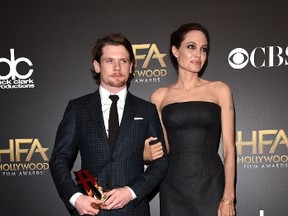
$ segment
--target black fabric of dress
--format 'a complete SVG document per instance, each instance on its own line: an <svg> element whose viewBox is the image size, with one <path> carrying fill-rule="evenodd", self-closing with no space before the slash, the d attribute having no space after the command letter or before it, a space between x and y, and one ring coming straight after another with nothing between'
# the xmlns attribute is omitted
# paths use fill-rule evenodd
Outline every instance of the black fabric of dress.
<svg viewBox="0 0 288 216"><path fill-rule="evenodd" d="M218 207L224 190L224 170L222 161L218 153L219 142L221 129L221 110L220 106L214 103L201 101L192 101L188 102L175 103L166 105L162 110L162 118L167 134L170 147L170 151L169 155L170 159L168 172L160 187L160 202L161 216L216 216Z"/></svg>

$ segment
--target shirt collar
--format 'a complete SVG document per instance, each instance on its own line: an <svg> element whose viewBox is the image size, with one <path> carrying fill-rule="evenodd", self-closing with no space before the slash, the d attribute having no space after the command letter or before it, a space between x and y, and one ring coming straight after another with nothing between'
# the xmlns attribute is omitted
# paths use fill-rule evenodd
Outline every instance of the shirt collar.
<svg viewBox="0 0 288 216"><path fill-rule="evenodd" d="M99 92L101 100L101 103L104 104L111 103L111 99L110 101L109 97L111 93L100 85L99 88ZM125 104L125 102L127 95L127 91L128 93L127 87L126 87L120 91L115 95L118 95L119 97L119 101L121 104Z"/></svg>

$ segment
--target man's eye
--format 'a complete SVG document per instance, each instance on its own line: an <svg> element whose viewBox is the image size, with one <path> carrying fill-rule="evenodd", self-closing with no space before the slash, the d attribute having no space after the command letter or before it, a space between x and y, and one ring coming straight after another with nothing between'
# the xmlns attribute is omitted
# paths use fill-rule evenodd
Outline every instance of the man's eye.
<svg viewBox="0 0 288 216"><path fill-rule="evenodd" d="M107 59L106 62L108 63L112 63L112 59Z"/></svg>
<svg viewBox="0 0 288 216"><path fill-rule="evenodd" d="M127 63L129 61L126 59L121 59L121 63Z"/></svg>

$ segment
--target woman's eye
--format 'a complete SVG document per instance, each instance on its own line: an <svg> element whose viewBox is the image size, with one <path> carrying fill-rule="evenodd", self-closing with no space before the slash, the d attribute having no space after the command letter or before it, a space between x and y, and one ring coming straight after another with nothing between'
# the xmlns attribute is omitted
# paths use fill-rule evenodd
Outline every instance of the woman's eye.
<svg viewBox="0 0 288 216"><path fill-rule="evenodd" d="M195 45L191 44L187 46L189 47L187 48L191 49L195 49Z"/></svg>
<svg viewBox="0 0 288 216"><path fill-rule="evenodd" d="M201 49L203 50L202 51L205 53L207 53L208 49L209 48L205 47Z"/></svg>

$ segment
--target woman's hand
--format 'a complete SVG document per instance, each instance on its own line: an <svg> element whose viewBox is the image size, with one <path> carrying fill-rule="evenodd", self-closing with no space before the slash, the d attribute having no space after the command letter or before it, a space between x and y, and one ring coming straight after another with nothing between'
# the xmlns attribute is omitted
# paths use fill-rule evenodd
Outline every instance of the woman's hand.
<svg viewBox="0 0 288 216"><path fill-rule="evenodd" d="M161 142L156 142L156 140L157 141L157 137L149 137L149 138L145 140L144 146L143 157L144 161L152 161L157 159L163 156L164 155L162 143ZM155 143L154 142L153 144L153 140Z"/></svg>
<svg viewBox="0 0 288 216"><path fill-rule="evenodd" d="M220 202L218 210L218 216L235 216L235 211L234 204L233 200L226 199L222 199Z"/></svg>

